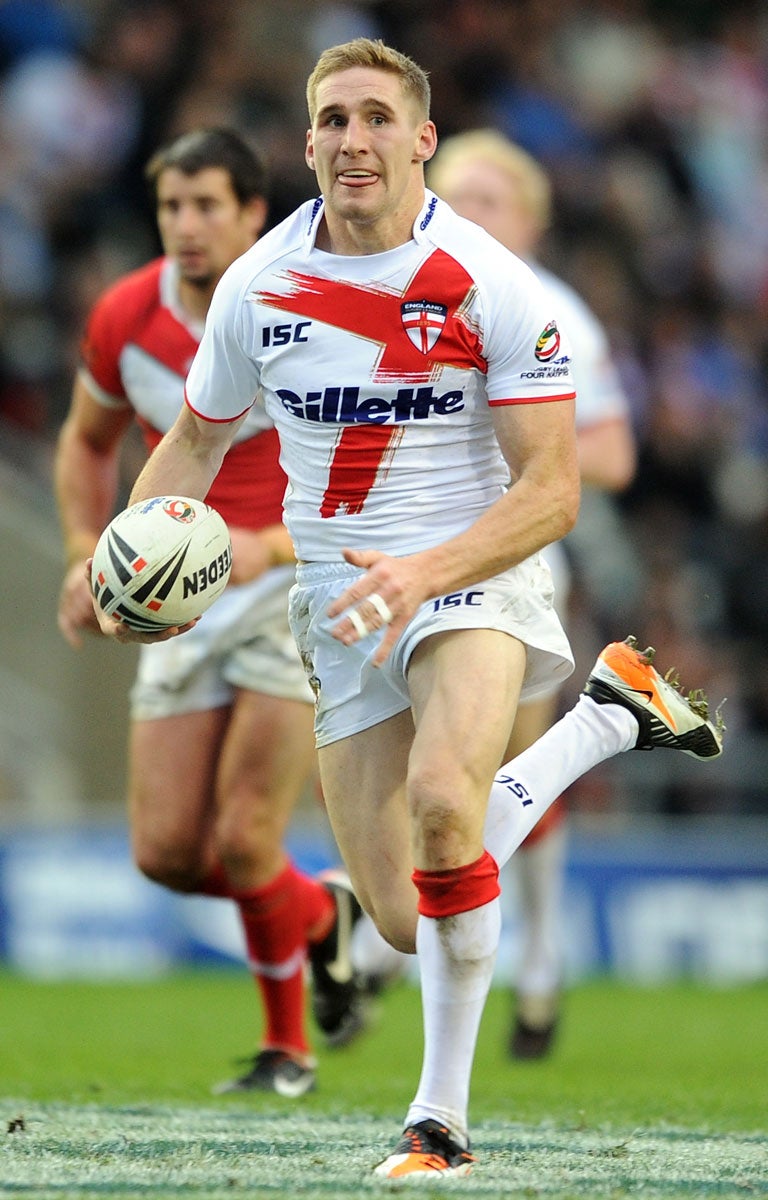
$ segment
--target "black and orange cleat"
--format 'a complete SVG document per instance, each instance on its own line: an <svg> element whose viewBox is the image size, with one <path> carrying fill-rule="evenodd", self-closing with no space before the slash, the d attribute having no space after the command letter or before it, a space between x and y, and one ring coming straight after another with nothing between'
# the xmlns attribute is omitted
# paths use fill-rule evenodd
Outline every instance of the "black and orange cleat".
<svg viewBox="0 0 768 1200"><path fill-rule="evenodd" d="M678 750L702 760L718 757L722 752L725 726L719 709L715 713L714 721L710 720L706 696L699 690L684 695L679 689L676 673L670 669L663 678L653 666L655 652L651 647L642 652L637 650L635 639L630 636L626 641L611 643L601 652L584 688L584 693L600 704L617 704L627 709L638 720L639 732L635 749L646 750L662 747Z"/></svg>
<svg viewBox="0 0 768 1200"><path fill-rule="evenodd" d="M406 1127L393 1152L384 1161L374 1168L374 1175L389 1179L396 1179L411 1176L423 1179L440 1176L465 1176L469 1174L475 1159L468 1146L464 1147L454 1140L445 1126L431 1118Z"/></svg>

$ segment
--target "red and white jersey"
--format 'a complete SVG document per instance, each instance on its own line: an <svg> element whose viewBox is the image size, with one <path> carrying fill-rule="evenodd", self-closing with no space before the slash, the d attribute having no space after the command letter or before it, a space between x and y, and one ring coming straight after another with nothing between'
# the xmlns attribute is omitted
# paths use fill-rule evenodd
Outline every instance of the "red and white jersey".
<svg viewBox="0 0 768 1200"><path fill-rule="evenodd" d="M123 277L102 295L90 314L82 344L82 375L90 392L105 406L132 407L150 453L174 422L183 402L185 378L203 334L203 322L192 323L182 310L178 298L178 268L172 260L161 258ZM262 407L253 406L207 497L229 524L256 530L281 521L286 478L279 464L279 442L273 426Z"/></svg>
<svg viewBox="0 0 768 1200"><path fill-rule="evenodd" d="M290 481L285 503L286 522L301 560L335 560L345 546L372 548L399 555L420 551L464 530L501 496L509 481L509 469L501 454L492 423L492 406L574 398L569 358L544 290L529 268L476 225L459 217L429 191L408 243L378 255L345 257L320 251L314 246L323 201L307 202L231 266L216 289L201 345L187 380L187 402L195 413L211 421L233 420L250 408L258 391L280 434L281 460Z"/></svg>

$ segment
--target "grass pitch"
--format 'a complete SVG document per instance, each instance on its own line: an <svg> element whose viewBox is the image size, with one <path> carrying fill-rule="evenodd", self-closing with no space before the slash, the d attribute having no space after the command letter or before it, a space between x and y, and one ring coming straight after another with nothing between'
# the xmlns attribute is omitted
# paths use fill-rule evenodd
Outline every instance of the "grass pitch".
<svg viewBox="0 0 768 1200"><path fill-rule="evenodd" d="M234 1071L232 1060L256 1047L258 1011L250 983L239 970L193 973L137 984L36 983L0 974L0 1195L65 1200L70 1197L192 1197L209 1200L232 1196L351 1200L404 1190L402 1185L374 1182L369 1168L392 1148L417 1081L421 1048L420 1000L413 986L397 986L382 998L370 1032L346 1051L319 1051L319 1091L297 1102L264 1095L211 1097L210 1086ZM510 1000L501 989L491 993L478 1046L471 1107L473 1144L479 1163L468 1179L439 1181L428 1189L430 1196L585 1198L672 1200L768 1195L768 985L716 990L687 986L637 990L606 981L575 987L567 998L561 1036L550 1060L515 1064L504 1053Z"/></svg>

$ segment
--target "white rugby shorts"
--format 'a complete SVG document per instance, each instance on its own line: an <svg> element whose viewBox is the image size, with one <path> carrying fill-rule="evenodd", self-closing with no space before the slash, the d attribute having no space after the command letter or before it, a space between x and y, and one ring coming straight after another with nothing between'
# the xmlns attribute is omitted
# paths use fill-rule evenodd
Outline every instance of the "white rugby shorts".
<svg viewBox="0 0 768 1200"><path fill-rule="evenodd" d="M315 695L315 729L318 748L370 727L410 707L407 677L408 662L416 646L429 635L455 629L484 628L501 630L520 640L527 646L527 667L521 698L532 699L549 692L572 673L574 665L569 643L553 605L553 591L550 570L540 555L535 555L500 575L422 605L380 668L373 667L371 660L384 634L381 629L348 647L331 636L331 630L338 621L327 618L328 606L362 572L344 563L311 563L298 565L289 607L290 622Z"/></svg>
<svg viewBox="0 0 768 1200"><path fill-rule="evenodd" d="M554 608L563 626L567 629L567 609L571 586L571 569L567 555L561 542L548 544L540 554L550 569L554 592ZM541 689L535 697L528 696L521 700L521 706L528 702L548 696L556 695L560 688L563 679L559 678L551 680L549 685Z"/></svg>
<svg viewBox="0 0 768 1200"><path fill-rule="evenodd" d="M291 565L272 569L250 583L228 587L191 630L165 642L140 647L138 672L131 693L131 715L134 720L148 720L229 705L238 688L278 697L312 703L313 696L288 623L288 595L296 573Z"/></svg>
<svg viewBox="0 0 768 1200"><path fill-rule="evenodd" d="M563 625L567 627L567 610L571 587L571 578L572 574L569 560L562 542L557 542L549 545L541 552L543 558L551 572L554 590L554 607Z"/></svg>

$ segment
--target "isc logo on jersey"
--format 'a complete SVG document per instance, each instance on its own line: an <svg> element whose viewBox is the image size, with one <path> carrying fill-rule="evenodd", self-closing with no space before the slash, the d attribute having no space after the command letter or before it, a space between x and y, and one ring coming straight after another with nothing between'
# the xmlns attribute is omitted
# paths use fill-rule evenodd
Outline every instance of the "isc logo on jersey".
<svg viewBox="0 0 768 1200"><path fill-rule="evenodd" d="M445 416L464 409L464 394L461 388L437 394L432 386L404 387L398 389L393 399L380 396L363 394L359 387L331 387L301 395L287 389L278 389L276 393L289 414L304 420L327 423L399 423L429 418L433 414Z"/></svg>

